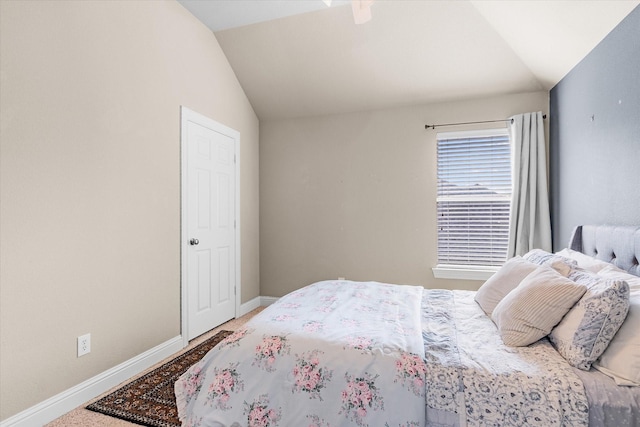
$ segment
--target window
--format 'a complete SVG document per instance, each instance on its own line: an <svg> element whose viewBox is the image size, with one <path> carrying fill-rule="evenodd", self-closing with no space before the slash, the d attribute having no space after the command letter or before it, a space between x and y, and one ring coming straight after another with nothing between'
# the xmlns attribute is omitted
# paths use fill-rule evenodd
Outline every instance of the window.
<svg viewBox="0 0 640 427"><path fill-rule="evenodd" d="M509 137L506 129L497 129L467 132L437 133L437 186L438 267L433 271L436 277L479 279L487 277L505 262L508 242L510 201L512 188L511 179L511 151ZM437 269L442 270L483 272L487 274L438 275Z"/></svg>

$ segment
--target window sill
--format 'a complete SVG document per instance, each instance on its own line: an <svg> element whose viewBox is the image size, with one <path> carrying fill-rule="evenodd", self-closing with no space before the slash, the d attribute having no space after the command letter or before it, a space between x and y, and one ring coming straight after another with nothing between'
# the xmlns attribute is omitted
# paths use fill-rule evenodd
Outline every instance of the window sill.
<svg viewBox="0 0 640 427"><path fill-rule="evenodd" d="M434 277L440 279L452 279L475 280L486 280L492 276L500 267L488 266L475 266L453 265L438 265L432 269Z"/></svg>

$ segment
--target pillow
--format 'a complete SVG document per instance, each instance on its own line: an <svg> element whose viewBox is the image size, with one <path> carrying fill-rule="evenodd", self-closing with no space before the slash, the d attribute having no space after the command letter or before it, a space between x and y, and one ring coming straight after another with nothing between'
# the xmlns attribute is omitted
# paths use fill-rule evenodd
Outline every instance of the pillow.
<svg viewBox="0 0 640 427"><path fill-rule="evenodd" d="M640 287L640 277L622 272L616 267L612 265L601 270L598 274L603 277L624 279L630 287L630 305L627 317L615 336L600 358L593 364L594 368L613 378L617 385L632 386L640 386L640 332Z"/></svg>
<svg viewBox="0 0 640 427"><path fill-rule="evenodd" d="M556 253L556 255L560 256L576 261L578 266L586 270L596 273L605 267L611 266L613 265L607 262L582 253L568 248L566 248ZM618 270L622 272L623 270Z"/></svg>
<svg viewBox="0 0 640 427"><path fill-rule="evenodd" d="M574 367L585 370L589 370L593 362L601 356L626 318L629 307L629 287L626 281L615 278L605 278L576 266L569 276L570 279L585 286L587 290L577 303L554 329L549 336L551 342L561 355Z"/></svg>
<svg viewBox="0 0 640 427"><path fill-rule="evenodd" d="M537 265L546 265L552 267L561 274L566 277L571 273L571 267L577 266L577 262L571 259L539 249L533 249L523 256L524 259Z"/></svg>
<svg viewBox="0 0 640 427"><path fill-rule="evenodd" d="M547 335L575 303L586 292L586 287L564 277L551 268L544 266L538 266L535 271L531 273L512 291L503 298L494 309L492 319L497 326L501 336L506 345L513 346L526 346L537 341Z"/></svg>
<svg viewBox="0 0 640 427"><path fill-rule="evenodd" d="M476 291L475 300L489 317L497 305L507 294L518 286L523 279L537 268L537 265L525 260L520 255L510 259Z"/></svg>

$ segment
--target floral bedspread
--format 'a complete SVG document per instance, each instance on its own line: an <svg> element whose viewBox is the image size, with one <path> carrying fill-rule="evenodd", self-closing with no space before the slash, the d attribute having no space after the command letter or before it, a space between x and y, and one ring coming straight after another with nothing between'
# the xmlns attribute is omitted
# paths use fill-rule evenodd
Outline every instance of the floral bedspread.
<svg viewBox="0 0 640 427"><path fill-rule="evenodd" d="M256 316L241 329L226 338L199 362L182 375L175 385L179 416L184 426L303 426L330 427L347 426L420 427L425 425L425 369L421 319L422 287L392 285L370 282L326 281L310 285L285 296Z"/></svg>
<svg viewBox="0 0 640 427"><path fill-rule="evenodd" d="M308 286L283 297L224 340L179 379L175 386L179 415L184 426L238 427L271 426L331 427L350 426L410 427L481 426L588 426L588 403L581 380L545 338L529 347L515 348L504 346L493 323L473 300L474 292L423 289L419 287L343 281L325 281Z"/></svg>
<svg viewBox="0 0 640 427"><path fill-rule="evenodd" d="M422 323L425 351L426 373L426 425L431 427L452 426L588 426L588 403L581 380L548 341L544 339L528 347L513 348L504 345L493 322L482 311L473 299L475 293L466 291L425 290L423 294Z"/></svg>

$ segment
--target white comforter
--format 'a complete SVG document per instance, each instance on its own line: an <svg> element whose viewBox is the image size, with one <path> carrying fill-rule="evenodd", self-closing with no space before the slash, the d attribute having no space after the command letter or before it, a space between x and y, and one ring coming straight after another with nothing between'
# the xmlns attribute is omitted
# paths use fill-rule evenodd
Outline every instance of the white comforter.
<svg viewBox="0 0 640 427"><path fill-rule="evenodd" d="M342 281L326 281L311 285L289 294L255 317L242 329L229 336L182 376L175 385L179 415L184 426L381 426L398 427L421 426L425 425L425 368L420 309L423 289L419 287Z"/></svg>

